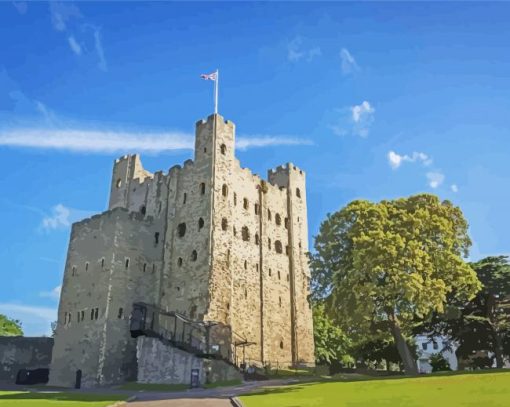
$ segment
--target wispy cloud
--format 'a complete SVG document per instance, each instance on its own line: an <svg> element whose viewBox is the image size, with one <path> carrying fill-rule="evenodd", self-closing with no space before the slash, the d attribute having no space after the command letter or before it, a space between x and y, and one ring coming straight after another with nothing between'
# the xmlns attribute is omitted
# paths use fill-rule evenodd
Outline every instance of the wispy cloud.
<svg viewBox="0 0 510 407"><path fill-rule="evenodd" d="M101 70L106 72L107 70L107 65L106 61L102 42L101 38L101 34L99 28L95 27L94 30L94 42L96 51L99 59L98 66Z"/></svg>
<svg viewBox="0 0 510 407"><path fill-rule="evenodd" d="M51 323L57 320L57 309L48 307L26 305L14 303L0 303L0 313L6 315L11 318L19 320L22 322L22 327L26 336L30 336L51 335Z"/></svg>
<svg viewBox="0 0 510 407"><path fill-rule="evenodd" d="M23 15L26 14L27 10L28 10L28 6L27 2L23 1L13 1L12 4L15 7L19 14Z"/></svg>
<svg viewBox="0 0 510 407"><path fill-rule="evenodd" d="M194 148L194 135L182 132L140 133L134 132L68 129L16 129L0 131L0 146L21 147L28 148L62 150L74 152L102 153L107 154L137 152L159 153L174 150L190 150ZM266 147L280 145L308 145L313 144L310 140L287 136L267 136L245 136L238 139L236 147L243 150L254 147Z"/></svg>
<svg viewBox="0 0 510 407"><path fill-rule="evenodd" d="M360 104L333 110L337 116L329 127L333 132L335 134L339 136L346 136L351 134L362 137L367 137L371 127L375 119L375 109L371 103L365 100Z"/></svg>
<svg viewBox="0 0 510 407"><path fill-rule="evenodd" d="M355 105L351 107L352 118L353 124L354 122L353 132L361 137L367 137L369 133L370 128L374 120L375 109L368 101L364 101L359 105Z"/></svg>
<svg viewBox="0 0 510 407"><path fill-rule="evenodd" d="M55 30L66 34L68 43L70 48L74 54L79 56L86 53L95 52L97 55L98 61L97 65L99 69L106 72L108 70L101 33L101 29L95 25L84 16L76 5L69 2L50 2L50 12L52 24Z"/></svg>
<svg viewBox="0 0 510 407"><path fill-rule="evenodd" d="M42 221L42 228L48 230L57 229L62 227L66 227L70 226L70 222L69 218L70 214L70 209L61 204L58 204L53 208L51 216L45 216Z"/></svg>
<svg viewBox="0 0 510 407"><path fill-rule="evenodd" d="M52 208L52 211L50 215L45 214L41 220L40 229L44 231L48 232L59 229L63 229L68 228L71 224L75 222L91 216L93 213L92 211L88 211L77 209L71 208L59 203Z"/></svg>
<svg viewBox="0 0 510 407"><path fill-rule="evenodd" d="M458 191L458 186L456 184L452 184L451 187L451 191L455 193L459 192Z"/></svg>
<svg viewBox="0 0 510 407"><path fill-rule="evenodd" d="M426 175L428 182L429 186L434 189L435 189L441 185L444 181L445 177L443 173L436 171L434 172L428 172Z"/></svg>
<svg viewBox="0 0 510 407"><path fill-rule="evenodd" d="M62 286L60 285L56 287L49 291L43 291L39 293L40 297L53 299L54 300L59 300Z"/></svg>
<svg viewBox="0 0 510 407"><path fill-rule="evenodd" d="M410 162L408 163L420 162L427 166L431 164L432 160L427 154L420 152L414 152L410 155L401 155L393 151L389 151L387 156L389 165L395 170L399 168L403 162Z"/></svg>
<svg viewBox="0 0 510 407"><path fill-rule="evenodd" d="M82 14L77 6L71 3L67 2L50 2L49 4L52 23L55 30L60 31L65 31L67 28L67 24L73 19L78 19L82 18Z"/></svg>
<svg viewBox="0 0 510 407"><path fill-rule="evenodd" d="M356 61L349 51L345 48L342 48L340 52L341 64L341 69L343 74L346 75L353 73L359 70L359 66L357 65Z"/></svg>
<svg viewBox="0 0 510 407"><path fill-rule="evenodd" d="M192 136L184 133L143 133L91 130L69 129L15 129L17 130L0 131L0 145L6 146L64 150L76 152L112 153L138 151L143 152L160 152L169 150L192 149L194 144Z"/></svg>
<svg viewBox="0 0 510 407"><path fill-rule="evenodd" d="M315 58L321 56L321 49L318 47L309 47L307 48L303 46L303 39L298 36L288 43L287 50L287 59L291 62L297 62L303 60L309 62Z"/></svg>
<svg viewBox="0 0 510 407"><path fill-rule="evenodd" d="M299 138L283 136L248 136L246 137L239 137L236 143L236 148L240 150L245 150L250 148L261 147L265 147L285 145L313 145L313 142L311 140Z"/></svg>
<svg viewBox="0 0 510 407"><path fill-rule="evenodd" d="M72 51L77 55L81 55L82 51L82 49L80 45L76 40L74 36L70 35L68 38L69 45Z"/></svg>

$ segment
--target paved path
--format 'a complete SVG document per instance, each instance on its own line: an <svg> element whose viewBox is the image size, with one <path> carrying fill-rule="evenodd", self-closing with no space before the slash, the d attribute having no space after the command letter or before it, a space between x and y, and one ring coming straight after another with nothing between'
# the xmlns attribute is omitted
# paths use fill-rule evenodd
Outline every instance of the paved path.
<svg viewBox="0 0 510 407"><path fill-rule="evenodd" d="M230 400L231 399L225 398L179 398L178 399L164 400L140 401L130 402L127 406L140 407L232 407Z"/></svg>

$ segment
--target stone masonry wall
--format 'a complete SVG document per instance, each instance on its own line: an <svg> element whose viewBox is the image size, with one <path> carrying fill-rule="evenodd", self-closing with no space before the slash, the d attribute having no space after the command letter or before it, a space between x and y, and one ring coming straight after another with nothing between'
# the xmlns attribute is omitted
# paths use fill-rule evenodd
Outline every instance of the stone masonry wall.
<svg viewBox="0 0 510 407"><path fill-rule="evenodd" d="M53 338L37 337L0 337L0 381L5 381L9 383L15 383L17 372L21 369L49 368L51 360L52 350L54 342Z"/></svg>

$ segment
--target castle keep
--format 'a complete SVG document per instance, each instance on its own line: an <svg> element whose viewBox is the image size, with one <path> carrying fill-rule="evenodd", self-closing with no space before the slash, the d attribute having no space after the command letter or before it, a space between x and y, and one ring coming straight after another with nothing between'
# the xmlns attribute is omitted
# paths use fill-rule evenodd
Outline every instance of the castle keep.
<svg viewBox="0 0 510 407"><path fill-rule="evenodd" d="M311 307L308 301L309 285L306 189L304 172L290 163L268 171L267 182L241 166L235 155L235 125L215 114L196 123L194 159L185 161L183 166L173 166L167 174L159 171L153 174L144 169L138 155L124 156L114 162L108 211L73 224L65 268L50 375L50 385L74 386L78 370L83 386L93 386L133 380L140 376L141 341L132 337L143 333L168 346L178 346L181 351L204 355L213 355L234 365L248 364L281 366L313 364L314 354Z"/></svg>

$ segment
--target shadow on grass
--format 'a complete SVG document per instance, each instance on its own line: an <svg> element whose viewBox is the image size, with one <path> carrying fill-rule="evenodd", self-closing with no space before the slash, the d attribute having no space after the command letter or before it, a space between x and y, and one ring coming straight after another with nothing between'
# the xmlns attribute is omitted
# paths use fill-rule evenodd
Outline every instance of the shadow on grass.
<svg viewBox="0 0 510 407"><path fill-rule="evenodd" d="M186 390L190 388L190 386L185 384L167 384L145 383L129 382L124 384L117 387L116 388L120 390L141 391L169 392L180 391Z"/></svg>
<svg viewBox="0 0 510 407"><path fill-rule="evenodd" d="M74 392L73 393L59 392L9 392L0 394L0 401L9 400L45 400L68 401L110 401L114 402L127 400L127 396L115 394L82 394Z"/></svg>

